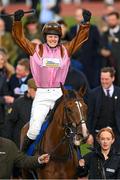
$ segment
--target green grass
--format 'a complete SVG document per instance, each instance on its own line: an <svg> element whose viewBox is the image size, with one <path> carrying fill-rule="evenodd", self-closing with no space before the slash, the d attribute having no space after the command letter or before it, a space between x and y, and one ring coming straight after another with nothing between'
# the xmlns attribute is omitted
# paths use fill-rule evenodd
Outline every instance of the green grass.
<svg viewBox="0 0 120 180"><path fill-rule="evenodd" d="M68 16L70 17L64 17L64 19L66 23L68 26L69 27L73 26L75 24L75 20L73 16Z"/></svg>
<svg viewBox="0 0 120 180"><path fill-rule="evenodd" d="M69 28L74 25L76 24L75 18L72 16L68 16L70 17L67 16L65 17L63 17ZM95 24L99 25L99 21L100 21L98 17L92 17L91 22L91 24Z"/></svg>

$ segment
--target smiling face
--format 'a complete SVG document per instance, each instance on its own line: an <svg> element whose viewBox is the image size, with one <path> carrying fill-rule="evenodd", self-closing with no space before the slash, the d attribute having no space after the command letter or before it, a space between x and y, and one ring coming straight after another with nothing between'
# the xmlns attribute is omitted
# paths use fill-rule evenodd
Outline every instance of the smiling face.
<svg viewBox="0 0 120 180"><path fill-rule="evenodd" d="M46 37L46 41L49 46L50 47L54 48L55 47L58 45L59 40L59 36L57 35L47 34Z"/></svg>
<svg viewBox="0 0 120 180"><path fill-rule="evenodd" d="M112 78L110 72L101 72L101 84L103 88L107 89L113 84L115 77L114 79L114 75Z"/></svg>
<svg viewBox="0 0 120 180"><path fill-rule="evenodd" d="M115 138L113 138L111 133L107 131L103 131L103 133L102 131L99 137L99 142L101 146L101 149L104 151L109 151L111 147L112 143L113 145L114 139Z"/></svg>
<svg viewBox="0 0 120 180"><path fill-rule="evenodd" d="M109 26L109 27L113 28L117 25L119 24L119 18L114 14L112 15L107 16L107 22Z"/></svg>

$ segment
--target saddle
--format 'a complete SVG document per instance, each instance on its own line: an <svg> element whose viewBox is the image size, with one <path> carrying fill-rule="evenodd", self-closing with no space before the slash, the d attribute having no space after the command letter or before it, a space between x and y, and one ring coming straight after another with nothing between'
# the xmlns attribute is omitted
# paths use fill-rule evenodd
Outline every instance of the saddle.
<svg viewBox="0 0 120 180"><path fill-rule="evenodd" d="M33 155L35 151L35 146L36 148L37 144L40 144L38 143L42 140L43 136L52 120L55 112L57 108L61 101L62 97L60 97L56 102L54 108L51 110L49 112L44 123L43 124L39 133L36 139L35 140L30 146L27 151L27 155L33 156L31 155Z"/></svg>

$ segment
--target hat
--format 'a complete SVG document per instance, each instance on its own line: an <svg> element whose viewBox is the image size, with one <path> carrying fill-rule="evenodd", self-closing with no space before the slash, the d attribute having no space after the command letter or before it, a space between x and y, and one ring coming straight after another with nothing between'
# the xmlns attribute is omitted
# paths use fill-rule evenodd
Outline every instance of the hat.
<svg viewBox="0 0 120 180"><path fill-rule="evenodd" d="M37 88L35 82L33 78L30 78L27 82L28 87L31 88L35 89L36 91Z"/></svg>
<svg viewBox="0 0 120 180"><path fill-rule="evenodd" d="M61 25L55 22L50 22L46 24L45 24L42 30L42 32L44 40L46 40L46 36L47 34L58 35L60 38L62 36L62 32Z"/></svg>

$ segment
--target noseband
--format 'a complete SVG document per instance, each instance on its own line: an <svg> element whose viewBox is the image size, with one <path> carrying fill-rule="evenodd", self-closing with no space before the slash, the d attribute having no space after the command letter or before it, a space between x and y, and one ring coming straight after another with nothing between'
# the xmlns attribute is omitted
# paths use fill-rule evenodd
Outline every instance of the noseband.
<svg viewBox="0 0 120 180"><path fill-rule="evenodd" d="M80 128L81 126L82 131L83 132L78 134L82 136L81 137L86 139L88 136L86 125L85 119L82 111L82 105L80 101L80 99L79 101L76 97L75 105L76 104L79 114L80 118L79 116L79 124L72 123L70 123L75 125L71 126L73 125L70 125L68 111L71 111L69 110L68 110L65 103L64 104L64 110L66 115L65 116L67 120L66 122L65 120L65 126L64 124L65 128L65 134L67 134L67 136L72 136L76 134L77 132L77 128Z"/></svg>
<svg viewBox="0 0 120 180"><path fill-rule="evenodd" d="M64 118L63 123L64 130L64 134L60 141L59 142L54 148L50 153L49 151L49 153L53 159L60 160L66 160L72 156L72 154L74 147L74 142L73 144L74 137L78 132L77 133L77 128L80 127L82 128L82 132L81 134L79 133L83 139L86 135L85 133L84 135L83 125L85 125L86 126L83 114L82 109L81 110L82 105L78 99L76 97L76 101L75 99L74 102L77 107L79 114L79 122L78 124L73 121L71 123L68 113L69 111L73 111L71 109L67 107L67 105L64 100L64 116L63 114ZM58 148L59 147L63 144L65 143L68 144L68 152L64 155L62 156L64 157L58 157L55 153Z"/></svg>

